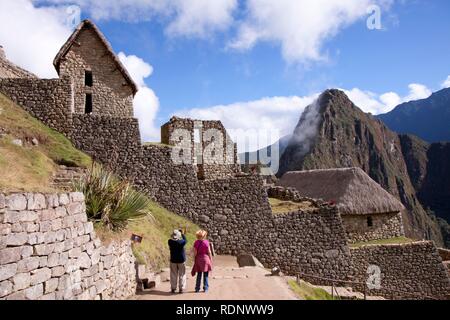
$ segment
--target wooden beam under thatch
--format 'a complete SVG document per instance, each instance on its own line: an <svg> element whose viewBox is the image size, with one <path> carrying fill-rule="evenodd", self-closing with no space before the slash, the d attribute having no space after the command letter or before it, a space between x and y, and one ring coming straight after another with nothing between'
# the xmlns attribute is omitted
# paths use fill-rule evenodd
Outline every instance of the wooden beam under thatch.
<svg viewBox="0 0 450 320"><path fill-rule="evenodd" d="M277 184L284 187L292 187L297 189L301 195L312 198L335 202L341 214L354 215L359 215L400 212L405 209L401 202L385 190L365 173L361 168L345 168L341 169L317 170L286 172Z"/></svg>

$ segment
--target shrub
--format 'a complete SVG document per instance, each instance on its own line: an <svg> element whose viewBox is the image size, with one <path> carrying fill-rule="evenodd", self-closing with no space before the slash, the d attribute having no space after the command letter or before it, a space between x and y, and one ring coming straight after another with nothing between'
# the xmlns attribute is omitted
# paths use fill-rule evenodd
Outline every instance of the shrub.
<svg viewBox="0 0 450 320"><path fill-rule="evenodd" d="M90 220L96 223L100 223L107 228L114 231L120 231L126 228L128 221L142 218L150 214L151 200L142 193L135 190L128 181L120 179L108 170L98 164L93 164L91 168L83 179L75 183L75 189L80 192L84 193L86 201L86 208L87 214Z"/></svg>

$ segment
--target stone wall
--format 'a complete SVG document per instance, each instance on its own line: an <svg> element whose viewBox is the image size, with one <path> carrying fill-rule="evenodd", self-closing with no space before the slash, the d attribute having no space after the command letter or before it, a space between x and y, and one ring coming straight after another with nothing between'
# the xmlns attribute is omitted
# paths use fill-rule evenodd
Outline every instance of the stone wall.
<svg viewBox="0 0 450 320"><path fill-rule="evenodd" d="M141 143L138 123L137 119L131 118L121 118L91 114L73 114L73 119L69 136L75 147L85 152L90 155L97 161L106 165L116 166L124 164L123 162L137 163L141 156Z"/></svg>
<svg viewBox="0 0 450 320"><path fill-rule="evenodd" d="M67 135L71 122L72 110L73 103L72 98L72 86L70 78L45 80L37 79L0 79L0 91L6 95L16 103L20 105L33 116L43 122L48 126Z"/></svg>
<svg viewBox="0 0 450 320"><path fill-rule="evenodd" d="M95 234L92 222L88 222L85 211L84 196L79 193L46 194L29 194L0 194L0 299L60 300L118 299L127 298L135 293L136 285L135 261L129 242L102 244Z"/></svg>
<svg viewBox="0 0 450 320"><path fill-rule="evenodd" d="M410 244L396 245L368 246L351 249L354 278L355 281L365 283L369 276L367 270L370 265L378 266L381 271L381 288L367 291L371 295L379 295L399 299L423 299L430 298L447 299L450 292L450 280L449 275L433 242L419 242Z"/></svg>
<svg viewBox="0 0 450 320"><path fill-rule="evenodd" d="M170 121L162 126L161 131L161 142L178 148L179 158L184 164L190 164L197 165L197 173L200 179L204 180L221 179L233 176L241 172L238 162L237 151L237 146L231 139L220 121L204 121L188 119L182 119L174 116Z"/></svg>
<svg viewBox="0 0 450 320"><path fill-rule="evenodd" d="M350 243L371 241L373 240L394 238L404 236L403 226L401 213L387 213L385 214L363 215L342 215L343 223Z"/></svg>
<svg viewBox="0 0 450 320"><path fill-rule="evenodd" d="M83 29L76 40L79 45L73 45L59 66L59 73L60 77L68 76L72 78L74 82L74 98L75 112L84 114L86 94L92 94L93 104L93 114L120 117L133 117L133 90L127 82L111 56L93 29ZM89 87L85 85L85 70L91 71L93 76L93 86Z"/></svg>

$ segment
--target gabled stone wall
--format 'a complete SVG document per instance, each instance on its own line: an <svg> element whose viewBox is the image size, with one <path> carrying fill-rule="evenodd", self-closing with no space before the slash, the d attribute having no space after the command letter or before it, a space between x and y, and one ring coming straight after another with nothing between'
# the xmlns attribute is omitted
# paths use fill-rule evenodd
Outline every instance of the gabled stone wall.
<svg viewBox="0 0 450 320"><path fill-rule="evenodd" d="M127 82L109 53L93 29L83 29L76 40L76 44L72 46L60 65L59 70L60 77L71 77L74 82L74 100L75 112L85 114L85 102L86 94L92 94L93 102L93 114L129 118L133 117L133 90ZM93 86L89 87L85 85L85 71L92 71L93 79Z"/></svg>
<svg viewBox="0 0 450 320"><path fill-rule="evenodd" d="M101 299L123 299L135 294L136 285L135 259L132 253L129 241L120 243L114 242L104 246L95 233L92 222L88 222L86 214L83 194L77 193L47 194L12 194L6 195L0 193L0 299L24 300L69 300L78 299L82 300Z"/></svg>

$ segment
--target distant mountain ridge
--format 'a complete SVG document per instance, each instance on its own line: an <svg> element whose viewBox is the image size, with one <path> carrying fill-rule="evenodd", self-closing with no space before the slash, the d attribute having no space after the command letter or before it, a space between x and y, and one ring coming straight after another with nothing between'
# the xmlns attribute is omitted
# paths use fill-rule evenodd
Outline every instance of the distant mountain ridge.
<svg viewBox="0 0 450 320"><path fill-rule="evenodd" d="M280 160L280 169L277 176L281 177L285 172L299 170L323 169L353 167L360 167L385 189L400 200L408 210L404 218L406 232L410 237L431 239L440 245L444 244L441 226L433 215L428 214L420 202L415 188L410 177L407 162L404 158L401 140L398 134L392 131L381 121L375 117L362 111L340 90L326 90L316 102L306 108Z"/></svg>
<svg viewBox="0 0 450 320"><path fill-rule="evenodd" d="M402 134L413 134L428 142L439 142L450 141L450 87L432 94L429 98L420 100L407 102L400 105L390 112L378 116L390 129Z"/></svg>

